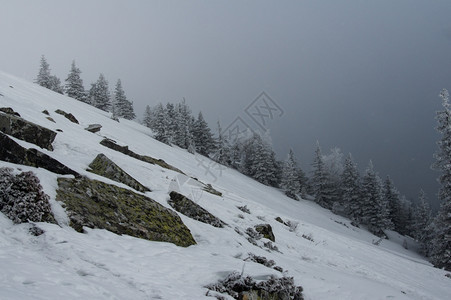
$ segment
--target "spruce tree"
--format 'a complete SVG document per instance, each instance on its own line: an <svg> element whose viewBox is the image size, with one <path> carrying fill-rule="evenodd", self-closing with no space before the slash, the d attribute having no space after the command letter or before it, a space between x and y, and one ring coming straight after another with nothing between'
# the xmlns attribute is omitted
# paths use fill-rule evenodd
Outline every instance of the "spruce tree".
<svg viewBox="0 0 451 300"><path fill-rule="evenodd" d="M436 113L436 118L438 123L437 130L441 135L441 139L437 142L438 150L434 156L436 160L433 167L441 173L439 180L441 186L438 195L441 205L439 212L435 220L436 231L433 241L433 247L431 255L431 261L436 266L451 271L451 162L451 114L448 91L444 89L439 95L442 100L443 110Z"/></svg>
<svg viewBox="0 0 451 300"><path fill-rule="evenodd" d="M215 149L215 142L211 130L208 126L207 122L203 118L202 112L199 112L198 117L194 124L194 133L193 131L195 146L196 144L196 151L200 154L207 156Z"/></svg>
<svg viewBox="0 0 451 300"><path fill-rule="evenodd" d="M75 66L75 60L73 60L71 65L71 69L69 73L67 78L65 79L66 83L65 88L67 96L68 96L83 102L88 102L87 95L85 89L83 85L83 82L80 76L81 72L79 68Z"/></svg>
<svg viewBox="0 0 451 300"><path fill-rule="evenodd" d="M332 208L333 202L333 192L329 179L329 175L326 168L320 146L318 141L317 143L317 147L315 151L315 155L314 160L312 164L313 172L311 180L312 184L312 188L315 198L315 202L324 207L329 209Z"/></svg>
<svg viewBox="0 0 451 300"><path fill-rule="evenodd" d="M50 90L51 90L60 94L64 94L64 88L61 83L61 81L57 76L53 75L51 75L50 78Z"/></svg>
<svg viewBox="0 0 451 300"><path fill-rule="evenodd" d="M154 133L154 138L162 142L170 145L170 139L171 141L169 130L169 121L166 109L160 102L153 108L151 115L150 127Z"/></svg>
<svg viewBox="0 0 451 300"><path fill-rule="evenodd" d="M344 168L341 178L342 200L345 212L353 222L361 223L362 212L361 208L360 193L360 176L357 167L352 158L351 154L349 153L348 157L345 159Z"/></svg>
<svg viewBox="0 0 451 300"><path fill-rule="evenodd" d="M419 198L419 202L415 210L414 216L413 235L419 244L419 252L427 257L430 255L431 249L431 243L433 236L433 226L432 221L433 221L431 209L428 202L427 197L424 191L420 189Z"/></svg>
<svg viewBox="0 0 451 300"><path fill-rule="evenodd" d="M143 117L143 125L149 128L153 127L152 126L152 111L149 105L146 105L145 111Z"/></svg>
<svg viewBox="0 0 451 300"><path fill-rule="evenodd" d="M36 79L35 78L35 83L36 83L48 89L51 89L52 85L51 79L50 68L44 55L41 56L40 67L39 72Z"/></svg>
<svg viewBox="0 0 451 300"><path fill-rule="evenodd" d="M212 158L217 162L221 164L226 166L230 165L231 157L231 151L229 143L226 137L224 136L222 128L219 121L218 120L217 125L218 136L216 140L216 150Z"/></svg>
<svg viewBox="0 0 451 300"><path fill-rule="evenodd" d="M89 92L90 101L91 105L92 105L97 108L106 111L110 111L111 109L111 99L109 90L108 83L103 74L100 74L98 80L94 83L91 86L91 88Z"/></svg>
<svg viewBox="0 0 451 300"><path fill-rule="evenodd" d="M133 103L128 100L122 87L122 84L120 79L118 79L115 89L114 94L114 103L113 101L116 116L122 118L130 120L133 120L136 116L133 109Z"/></svg>
<svg viewBox="0 0 451 300"><path fill-rule="evenodd" d="M298 171L296 159L294 153L292 149L290 149L287 158L284 162L282 170L281 187L285 192L286 195L291 198L297 200L296 194L300 193L300 184L298 176Z"/></svg>
<svg viewBox="0 0 451 300"><path fill-rule="evenodd" d="M393 182L389 175L384 182L384 199L388 205L389 217L392 222L394 226L394 230L402 234L403 228L403 214L401 202L400 195L398 191L395 187Z"/></svg>

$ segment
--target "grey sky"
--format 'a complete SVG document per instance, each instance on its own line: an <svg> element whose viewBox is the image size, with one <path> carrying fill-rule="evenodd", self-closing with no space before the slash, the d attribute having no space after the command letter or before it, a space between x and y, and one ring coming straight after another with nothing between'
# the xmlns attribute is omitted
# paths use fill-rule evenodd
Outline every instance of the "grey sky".
<svg viewBox="0 0 451 300"><path fill-rule="evenodd" d="M65 80L73 58L81 70L86 88L97 78L100 72L104 73L112 86L120 77L127 95L134 102L136 114L140 117L146 104L153 105L160 101L178 101L184 96L195 113L201 109L213 128L219 118L224 127L238 116L245 116L243 109L265 90L284 110L284 115L272 121L270 127L275 148L280 158L284 158L289 147L293 147L304 170L309 171L316 140L320 141L324 153L336 145L345 153L351 152L363 172L370 158L382 177L389 173L401 192L414 199L422 187L433 201L437 192L436 173L429 169L438 136L435 131L435 111L441 108L438 94L441 88L451 88L451 1L248 1L2 1L0 13L0 70L31 80L37 75L41 53L45 54L54 74Z"/></svg>

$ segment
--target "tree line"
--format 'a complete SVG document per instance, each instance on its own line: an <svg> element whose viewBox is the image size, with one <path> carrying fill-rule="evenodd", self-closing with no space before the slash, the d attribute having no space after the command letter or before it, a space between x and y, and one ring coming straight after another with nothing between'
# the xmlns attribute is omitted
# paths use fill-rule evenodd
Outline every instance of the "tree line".
<svg viewBox="0 0 451 300"><path fill-rule="evenodd" d="M113 119L122 118L133 120L136 116L133 107L133 102L129 101L126 96L119 78L116 84L114 91L110 92L109 84L103 74L100 74L98 80L91 84L90 90L85 90L80 69L76 66L75 61L72 62L70 70L63 86L60 79L56 76L51 74L51 69L44 55L42 55L40 63L40 68L35 83L58 93L63 94L80 101L84 102L102 110L112 113Z"/></svg>
<svg viewBox="0 0 451 300"><path fill-rule="evenodd" d="M417 240L420 246L420 252L427 257L438 267L451 268L451 164L451 114L448 104L444 104L445 111L436 114L440 124L448 121L448 125L439 125L438 129L445 137L438 143L440 151L435 156L438 160L435 167L445 174L440 177L443 185L440 198L444 204L437 216L433 217L427 196L421 189L416 205L401 195L389 175L383 181L374 168L371 160L362 176L350 153L345 159L339 148L333 148L328 155L322 154L319 142L316 148L310 176L305 173L298 164L294 151L290 149L284 161L277 160L269 135L249 130L232 139L224 133L218 121L215 136L200 111L196 119L184 99L179 103L158 104L153 107L147 106L144 115L144 125L152 129L155 138L164 143L186 149L191 153L199 153L225 166L231 167L263 184L279 188L290 198L297 200L310 198L323 207L331 210L335 213L349 218L355 226L366 226L371 233L385 238L384 230L393 230Z"/></svg>

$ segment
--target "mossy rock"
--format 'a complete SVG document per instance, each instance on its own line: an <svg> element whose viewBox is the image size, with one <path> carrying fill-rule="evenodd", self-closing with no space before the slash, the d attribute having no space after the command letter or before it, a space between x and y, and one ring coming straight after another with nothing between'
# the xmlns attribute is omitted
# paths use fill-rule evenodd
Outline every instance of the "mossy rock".
<svg viewBox="0 0 451 300"><path fill-rule="evenodd" d="M151 190L144 186L123 170L107 157L103 154L99 154L93 161L89 166L88 171L110 179L124 184L138 191L143 192L147 192Z"/></svg>
<svg viewBox="0 0 451 300"><path fill-rule="evenodd" d="M160 167L164 168L184 174L182 171L165 162L164 160L151 157L150 156L140 155L128 149L128 146L122 146L118 145L115 141L107 138L105 138L99 143L102 145L109 148L134 158L151 164L155 164L160 166Z"/></svg>
<svg viewBox="0 0 451 300"><path fill-rule="evenodd" d="M225 223L194 202L183 195L173 191L170 194L170 199L168 202L175 210L195 220L220 228L224 227Z"/></svg>
<svg viewBox="0 0 451 300"><path fill-rule="evenodd" d="M56 137L57 133L51 130L28 121L23 119L12 113L6 113L0 112L0 130L6 134L10 135L14 137L36 145L40 147L48 150L53 151L52 143Z"/></svg>
<svg viewBox="0 0 451 300"><path fill-rule="evenodd" d="M126 189L95 180L91 180L85 177L75 178L59 178L56 200L63 202L69 217L71 226L79 232L83 232L83 226L108 230L120 235L124 234L153 241L169 242L179 246L187 247L196 243L189 230L176 213L149 198Z"/></svg>
<svg viewBox="0 0 451 300"><path fill-rule="evenodd" d="M263 235L263 237L268 239L272 241L273 242L275 242L275 237L271 227L270 224L261 224L255 226L255 230L259 233Z"/></svg>

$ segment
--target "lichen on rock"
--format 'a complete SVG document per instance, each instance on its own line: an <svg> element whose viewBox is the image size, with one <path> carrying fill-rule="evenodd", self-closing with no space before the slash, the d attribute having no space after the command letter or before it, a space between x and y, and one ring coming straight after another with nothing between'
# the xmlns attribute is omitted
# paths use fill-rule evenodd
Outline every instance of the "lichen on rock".
<svg viewBox="0 0 451 300"><path fill-rule="evenodd" d="M224 227L225 223L194 202L183 195L174 191L170 192L170 200L167 202L177 211L195 220L220 228Z"/></svg>
<svg viewBox="0 0 451 300"><path fill-rule="evenodd" d="M83 226L108 230L118 234L123 234L154 241L170 242L176 245L185 247L196 244L189 230L176 213L147 197L119 187L95 180L91 180L85 177L75 178L59 178L56 200L63 202L69 217L71 226L79 232L83 232Z"/></svg>
<svg viewBox="0 0 451 300"><path fill-rule="evenodd" d="M111 160L103 154L99 154L93 161L89 166L88 171L110 179L124 184L129 186L134 189L141 192L147 192L151 190L144 186L123 170Z"/></svg>

